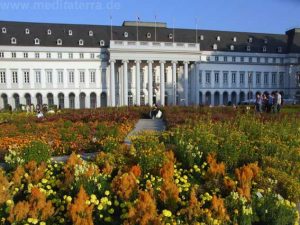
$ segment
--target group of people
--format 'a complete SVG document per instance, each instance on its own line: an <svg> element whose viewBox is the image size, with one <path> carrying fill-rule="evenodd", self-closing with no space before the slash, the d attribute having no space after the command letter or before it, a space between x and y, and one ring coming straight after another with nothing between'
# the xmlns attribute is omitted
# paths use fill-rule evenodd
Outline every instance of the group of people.
<svg viewBox="0 0 300 225"><path fill-rule="evenodd" d="M281 94L277 91L275 91L270 94L268 93L259 94L259 92L256 96L256 100L255 105L257 113L258 112L277 113L279 113L282 105L283 103L283 99Z"/></svg>

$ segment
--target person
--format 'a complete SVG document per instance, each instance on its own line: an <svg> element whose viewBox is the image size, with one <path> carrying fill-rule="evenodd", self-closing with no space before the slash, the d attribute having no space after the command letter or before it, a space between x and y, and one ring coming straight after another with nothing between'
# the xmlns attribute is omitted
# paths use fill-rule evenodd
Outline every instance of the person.
<svg viewBox="0 0 300 225"><path fill-rule="evenodd" d="M263 94L262 97L262 111L265 112L267 111L267 106L268 100L266 94Z"/></svg>
<svg viewBox="0 0 300 225"><path fill-rule="evenodd" d="M44 116L41 110L38 110L37 117L39 119L43 118Z"/></svg>
<svg viewBox="0 0 300 225"><path fill-rule="evenodd" d="M282 102L282 97L280 93L278 91L277 93L277 112L279 113L281 108Z"/></svg>
<svg viewBox="0 0 300 225"><path fill-rule="evenodd" d="M156 118L157 112L158 114L158 109L156 104L154 104L151 110L150 115L150 116L152 119Z"/></svg>
<svg viewBox="0 0 300 225"><path fill-rule="evenodd" d="M269 94L268 97L268 99L267 112L271 112L272 111L273 101L274 97L273 99L273 94Z"/></svg>
<svg viewBox="0 0 300 225"><path fill-rule="evenodd" d="M256 104L255 102L256 106L256 110L257 112L261 112L262 110L262 99L260 94L258 93L256 96Z"/></svg>

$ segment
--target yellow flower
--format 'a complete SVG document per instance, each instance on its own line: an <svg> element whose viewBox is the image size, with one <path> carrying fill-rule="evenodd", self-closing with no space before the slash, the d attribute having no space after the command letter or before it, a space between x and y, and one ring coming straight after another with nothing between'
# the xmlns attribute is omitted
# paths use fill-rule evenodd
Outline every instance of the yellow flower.
<svg viewBox="0 0 300 225"><path fill-rule="evenodd" d="M163 212L162 212L165 217L171 217L172 216L172 212L168 210L164 209Z"/></svg>
<svg viewBox="0 0 300 225"><path fill-rule="evenodd" d="M39 223L39 225L46 225L46 223L42 221L42 222Z"/></svg>
<svg viewBox="0 0 300 225"><path fill-rule="evenodd" d="M71 196L68 196L67 195L66 200L69 204L72 200L72 197Z"/></svg>
<svg viewBox="0 0 300 225"><path fill-rule="evenodd" d="M107 197L110 193L107 189L104 194L105 194Z"/></svg>
<svg viewBox="0 0 300 225"><path fill-rule="evenodd" d="M8 206L12 205L13 203L13 201L11 200L7 200L6 203Z"/></svg>

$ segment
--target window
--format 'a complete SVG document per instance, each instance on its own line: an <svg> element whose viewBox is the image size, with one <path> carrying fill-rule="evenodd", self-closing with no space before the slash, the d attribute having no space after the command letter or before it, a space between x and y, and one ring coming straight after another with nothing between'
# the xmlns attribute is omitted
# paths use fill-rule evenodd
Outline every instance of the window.
<svg viewBox="0 0 300 225"><path fill-rule="evenodd" d="M272 85L275 85L276 83L276 72L273 72L272 75Z"/></svg>
<svg viewBox="0 0 300 225"><path fill-rule="evenodd" d="M284 85L284 72L280 72L280 74L279 81L280 85Z"/></svg>
<svg viewBox="0 0 300 225"><path fill-rule="evenodd" d="M48 29L47 31L47 35L51 35L52 33L51 29Z"/></svg>
<svg viewBox="0 0 300 225"><path fill-rule="evenodd" d="M17 71L13 71L12 74L12 82L15 84L19 83L18 82L18 75Z"/></svg>
<svg viewBox="0 0 300 225"><path fill-rule="evenodd" d="M204 39L204 35L200 35L200 40L203 41Z"/></svg>
<svg viewBox="0 0 300 225"><path fill-rule="evenodd" d="M232 84L236 84L236 72L232 72Z"/></svg>
<svg viewBox="0 0 300 225"><path fill-rule="evenodd" d="M39 45L40 44L40 40L37 38L34 39L35 45Z"/></svg>
<svg viewBox="0 0 300 225"><path fill-rule="evenodd" d="M83 59L84 57L84 53L80 53L79 55L80 59Z"/></svg>
<svg viewBox="0 0 300 225"><path fill-rule="evenodd" d="M89 31L89 36L93 36L93 31Z"/></svg>
<svg viewBox="0 0 300 225"><path fill-rule="evenodd" d="M27 27L25 30L25 34L30 34L30 31Z"/></svg>
<svg viewBox="0 0 300 225"><path fill-rule="evenodd" d="M62 39L57 39L57 45L62 45Z"/></svg>
<svg viewBox="0 0 300 225"><path fill-rule="evenodd" d="M73 33L72 30L69 30L68 32L69 36L72 36Z"/></svg>
<svg viewBox="0 0 300 225"><path fill-rule="evenodd" d="M217 56L215 56L215 61L218 62L219 61L219 57Z"/></svg>
<svg viewBox="0 0 300 225"><path fill-rule="evenodd" d="M29 76L29 72L28 71L24 71L24 83L29 84L30 81Z"/></svg>
<svg viewBox="0 0 300 225"><path fill-rule="evenodd" d="M85 81L85 74L82 70L80 73L80 83L84 83Z"/></svg>
<svg viewBox="0 0 300 225"><path fill-rule="evenodd" d="M47 54L47 58L50 59L51 57L51 53L48 52Z"/></svg>
<svg viewBox="0 0 300 225"><path fill-rule="evenodd" d="M228 60L227 56L224 56L224 62L227 62Z"/></svg>
<svg viewBox="0 0 300 225"><path fill-rule="evenodd" d="M64 82L63 75L63 71L58 71L58 83L62 84Z"/></svg>
<svg viewBox="0 0 300 225"><path fill-rule="evenodd" d="M17 44L17 41L15 37L12 37L11 40L11 44Z"/></svg>
<svg viewBox="0 0 300 225"><path fill-rule="evenodd" d="M171 41L173 38L173 34L171 32L168 36Z"/></svg>
<svg viewBox="0 0 300 225"><path fill-rule="evenodd" d="M242 55L240 58L240 62L244 62L244 57Z"/></svg>
<svg viewBox="0 0 300 225"><path fill-rule="evenodd" d="M95 54L93 53L91 53L90 56L91 59L94 59L95 58Z"/></svg>
<svg viewBox="0 0 300 225"><path fill-rule="evenodd" d="M252 43L253 42L253 38L251 37L249 37L248 40L249 43Z"/></svg>
<svg viewBox="0 0 300 225"><path fill-rule="evenodd" d="M257 63L260 63L261 62L261 58L259 57L257 57Z"/></svg>
<svg viewBox="0 0 300 225"><path fill-rule="evenodd" d="M2 27L2 33L7 33L7 29L4 27Z"/></svg>
<svg viewBox="0 0 300 225"><path fill-rule="evenodd" d="M124 32L124 34L123 34L125 38L128 38L129 34L128 36L128 32Z"/></svg>
<svg viewBox="0 0 300 225"><path fill-rule="evenodd" d="M223 82L224 84L228 84L228 72L223 72Z"/></svg>
<svg viewBox="0 0 300 225"><path fill-rule="evenodd" d="M47 81L48 83L52 83L53 81L52 71L47 71Z"/></svg>
<svg viewBox="0 0 300 225"><path fill-rule="evenodd" d="M249 57L249 63L252 63L253 61L252 57Z"/></svg>
<svg viewBox="0 0 300 225"><path fill-rule="evenodd" d="M263 52L267 52L267 47L265 46L263 46Z"/></svg>
<svg viewBox="0 0 300 225"><path fill-rule="evenodd" d="M24 54L24 58L28 58L28 53L24 53L23 56Z"/></svg>
<svg viewBox="0 0 300 225"><path fill-rule="evenodd" d="M245 77L245 73L244 72L240 72L240 84L244 84Z"/></svg>
<svg viewBox="0 0 300 225"><path fill-rule="evenodd" d="M249 51L251 51L251 47L249 46L247 46L246 50Z"/></svg>
<svg viewBox="0 0 300 225"><path fill-rule="evenodd" d="M206 61L210 62L208 61L210 61L210 56L206 56Z"/></svg>
<svg viewBox="0 0 300 225"><path fill-rule="evenodd" d="M219 72L215 72L215 84L219 84Z"/></svg>
<svg viewBox="0 0 300 225"><path fill-rule="evenodd" d="M265 57L265 63L268 63L269 59L268 61L268 57Z"/></svg>
<svg viewBox="0 0 300 225"><path fill-rule="evenodd" d="M0 58L4 58L4 52L0 52Z"/></svg>
<svg viewBox="0 0 300 225"><path fill-rule="evenodd" d="M73 59L73 53L69 53L69 59Z"/></svg>
<svg viewBox="0 0 300 225"><path fill-rule="evenodd" d="M214 44L213 46L213 50L217 50L218 49L217 44Z"/></svg>
<svg viewBox="0 0 300 225"><path fill-rule="evenodd" d="M221 37L219 36L217 36L217 41L221 41Z"/></svg>
<svg viewBox="0 0 300 225"><path fill-rule="evenodd" d="M102 69L101 74L101 81L102 85L105 85L106 83L106 69ZM131 73L131 70L128 70L128 83L132 83L130 81L131 76L129 75L131 75L130 71Z"/></svg>
<svg viewBox="0 0 300 225"><path fill-rule="evenodd" d="M5 84L6 82L6 75L5 71L0 71L0 82L1 84Z"/></svg>
<svg viewBox="0 0 300 225"><path fill-rule="evenodd" d="M35 58L38 58L36 59L40 58L40 54L39 53L35 53Z"/></svg>
<svg viewBox="0 0 300 225"><path fill-rule="evenodd" d="M278 47L277 50L278 53L282 53L282 47Z"/></svg>
<svg viewBox="0 0 300 225"><path fill-rule="evenodd" d="M41 82L41 72L40 71L36 71L35 74L36 80L35 78L36 82L36 83L40 84Z"/></svg>
<svg viewBox="0 0 300 225"><path fill-rule="evenodd" d="M268 39L264 39L264 44L268 44Z"/></svg>
<svg viewBox="0 0 300 225"><path fill-rule="evenodd" d="M253 82L253 74L250 72L248 72L248 84L252 84Z"/></svg>
<svg viewBox="0 0 300 225"><path fill-rule="evenodd" d="M270 73L266 72L264 74L264 83L265 85L268 84L268 78L269 80L268 76L269 78L269 74Z"/></svg>
<svg viewBox="0 0 300 225"><path fill-rule="evenodd" d="M237 42L237 38L235 36L233 39L233 42Z"/></svg>
<svg viewBox="0 0 300 225"><path fill-rule="evenodd" d="M82 46L84 45L84 42L81 38L79 41L79 45Z"/></svg>
<svg viewBox="0 0 300 225"><path fill-rule="evenodd" d="M206 72L206 83L209 84L210 84L211 80L211 73L210 72Z"/></svg>
<svg viewBox="0 0 300 225"><path fill-rule="evenodd" d="M202 81L202 71L199 71L199 82L201 85Z"/></svg>
<svg viewBox="0 0 300 225"><path fill-rule="evenodd" d="M274 58L276 57L272 58L272 63L276 63L276 58Z"/></svg>
<svg viewBox="0 0 300 225"><path fill-rule="evenodd" d="M236 62L236 57L234 56L232 56L232 62Z"/></svg>
<svg viewBox="0 0 300 225"><path fill-rule="evenodd" d="M61 59L62 59L62 53L58 53L58 58Z"/></svg>
<svg viewBox="0 0 300 225"><path fill-rule="evenodd" d="M69 83L74 83L74 72L73 71L69 71Z"/></svg>
<svg viewBox="0 0 300 225"><path fill-rule="evenodd" d="M258 84L258 86L261 82L261 74L262 73L258 72L256 74L256 84Z"/></svg>
<svg viewBox="0 0 300 225"><path fill-rule="evenodd" d="M16 58L16 52L12 52L12 58Z"/></svg>
<svg viewBox="0 0 300 225"><path fill-rule="evenodd" d="M103 40L100 41L100 46L105 46L105 41Z"/></svg>
<svg viewBox="0 0 300 225"><path fill-rule="evenodd" d="M90 81L91 83L95 83L96 81L96 72L95 71L91 71L90 74Z"/></svg>
<svg viewBox="0 0 300 225"><path fill-rule="evenodd" d="M151 37L151 33L148 32L147 34L147 38L150 39Z"/></svg>

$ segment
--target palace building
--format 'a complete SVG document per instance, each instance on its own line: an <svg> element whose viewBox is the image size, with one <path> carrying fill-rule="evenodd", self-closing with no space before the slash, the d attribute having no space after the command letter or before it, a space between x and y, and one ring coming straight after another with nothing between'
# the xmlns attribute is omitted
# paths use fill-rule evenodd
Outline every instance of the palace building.
<svg viewBox="0 0 300 225"><path fill-rule="evenodd" d="M168 28L165 23L133 22L124 22L122 26L83 25L17 22L0 21L0 109L5 107L9 104L13 109L25 105L56 105L60 108L91 108L111 106L144 105L156 103L160 105L225 105L229 103L236 104L254 98L256 93L279 91L283 93L285 98L300 98L300 29L296 28L288 31L284 34L272 34L205 30L179 29Z"/></svg>

